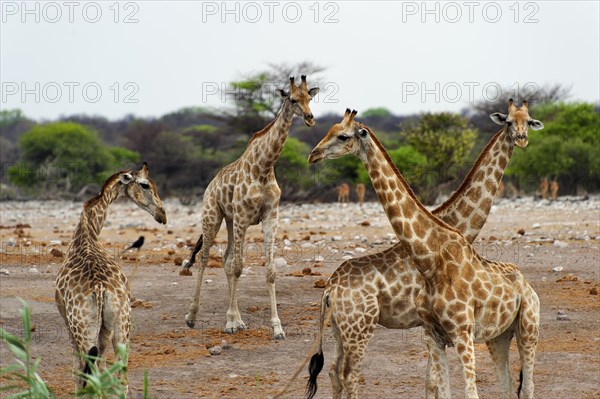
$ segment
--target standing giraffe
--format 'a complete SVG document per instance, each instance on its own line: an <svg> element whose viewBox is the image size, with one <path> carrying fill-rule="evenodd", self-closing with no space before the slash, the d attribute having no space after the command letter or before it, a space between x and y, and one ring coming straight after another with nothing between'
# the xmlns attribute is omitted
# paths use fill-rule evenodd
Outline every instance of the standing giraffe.
<svg viewBox="0 0 600 399"><path fill-rule="evenodd" d="M361 207L363 206L365 193L366 191L365 185L361 183L360 183L356 185L356 193L358 198L358 202Z"/></svg>
<svg viewBox="0 0 600 399"><path fill-rule="evenodd" d="M237 160L223 168L208 185L204 195L202 229L202 233L189 259L183 265L187 270L194 264L196 254L201 250L201 266L198 274L194 298L185 317L186 323L190 328L194 327L199 304L203 273L208 261L209 251L224 218L227 226L228 241L223 261L229 288L229 306L225 331L231 334L246 327L238 310L237 295L237 283L243 267L243 245L246 232L249 226L262 222L267 274L266 278L269 290L271 306L271 325L274 339L284 339L285 335L277 311L275 283L276 271L273 262L273 253L274 241L278 227L278 218L280 190L275 177L274 166L279 157L287 137L294 116L301 116L307 126L313 126L315 122L308 103L318 92L318 88L309 89L306 82L306 76L302 75L300 85L294 84L294 77L290 78L290 92L280 91L283 101L276 118L263 129L253 135L244 153Z"/></svg>
<svg viewBox="0 0 600 399"><path fill-rule="evenodd" d="M394 328L409 328L424 323L426 340L430 354L427 387L428 398L433 395L432 388L437 386L437 397L445 398L450 396L444 349L446 345L456 345L465 373L467 397L476 399L473 342L486 342L494 360L503 395L507 399L512 393L507 361L511 337L516 334L521 356L525 394L528 399L533 393L532 373L539 326L539 300L518 269L513 265L487 261L479 256L459 231L468 231L475 238L483 223L477 215L471 217L468 224L462 220L470 215L466 212L455 225L463 227L456 230L427 211L418 201L379 142L369 129L353 120L356 113L347 110L344 120L331 128L327 135L312 152L309 158L310 164L354 153L364 162L374 187L400 242L394 247L374 256L377 270L365 270L373 280L365 282L363 272L350 263L340 266L340 279L334 274L322 297L320 327L324 327L325 313L330 313L337 344L337 354L330 374L335 397L339 398L344 387L351 398L357 397L357 380L361 361L376 324L390 325ZM477 183L478 170L491 170L495 177L494 165L481 169L476 165L458 191L450 198L454 203L439 207L438 214L457 208L459 203L470 204L485 193ZM529 118L518 112L498 135L507 130L518 146L527 145L527 134L520 127L520 118L537 127L538 121L528 122ZM320 341L319 348L311 360L308 398L316 392L316 378L324 362ZM485 178L483 184L488 184L485 203L490 207L501 173L499 177ZM422 277L401 268L386 267L385 264L416 268ZM485 150L478 163L502 151L497 148L491 152ZM500 171L506 166L508 158L502 158ZM409 258L412 263L397 261L402 258ZM486 148L494 148L495 137ZM515 124L518 134L510 132Z"/></svg>
<svg viewBox="0 0 600 399"><path fill-rule="evenodd" d="M166 224L167 219L154 182L149 178L146 162L140 171L122 171L110 177L104 184L100 193L86 202L68 250L66 258L58 273L56 284L55 298L59 312L67 324L75 356L75 372L89 374L91 369L80 355L101 356L111 340L116 354L117 344L128 344L130 328L130 292L126 276L119 266L105 250L99 241L99 235L105 221L109 205L119 197L129 198L139 207L152 215L157 222ZM85 386L85 380L77 378L78 387Z"/></svg>
<svg viewBox="0 0 600 399"><path fill-rule="evenodd" d="M338 197L338 203L347 203L349 199L350 188L348 184L346 183L342 183L335 189L337 189Z"/></svg>

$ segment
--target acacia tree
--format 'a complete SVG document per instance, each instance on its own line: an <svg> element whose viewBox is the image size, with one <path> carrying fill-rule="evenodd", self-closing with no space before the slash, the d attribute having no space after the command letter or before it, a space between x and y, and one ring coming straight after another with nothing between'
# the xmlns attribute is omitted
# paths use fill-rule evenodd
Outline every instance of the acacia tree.
<svg viewBox="0 0 600 399"><path fill-rule="evenodd" d="M233 100L234 107L228 118L230 126L248 134L261 129L271 119L276 115L280 105L280 96L275 90L289 85L289 79L292 75L299 79L301 74L309 76L311 82L319 81L319 74L326 69L307 60L298 64L291 64L285 63L277 64L271 63L266 70L250 74L236 81L230 83L231 91L226 94L224 98Z"/></svg>

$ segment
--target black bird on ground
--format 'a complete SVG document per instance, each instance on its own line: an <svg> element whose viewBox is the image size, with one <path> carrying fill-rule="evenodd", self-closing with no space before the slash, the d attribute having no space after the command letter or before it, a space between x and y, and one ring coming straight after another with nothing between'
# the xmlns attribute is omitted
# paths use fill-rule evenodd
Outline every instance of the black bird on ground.
<svg viewBox="0 0 600 399"><path fill-rule="evenodd" d="M134 248L140 250L140 249L144 243L144 236L140 236L132 245L125 249L127 250L134 249Z"/></svg>

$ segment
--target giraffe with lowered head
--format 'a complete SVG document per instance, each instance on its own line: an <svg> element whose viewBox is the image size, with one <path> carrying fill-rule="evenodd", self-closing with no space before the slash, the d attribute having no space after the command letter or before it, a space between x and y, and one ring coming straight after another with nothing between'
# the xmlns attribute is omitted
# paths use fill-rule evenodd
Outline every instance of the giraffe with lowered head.
<svg viewBox="0 0 600 399"><path fill-rule="evenodd" d="M466 204L470 213L477 198L483 196L487 214L514 143L520 146L527 145L527 133L522 124L541 127L541 123L532 120L521 111L513 109L511 100L509 115L493 114L492 118L512 119L490 142L457 192L444 204L435 210L461 228L455 230L428 212L418 201L370 130L353 120L355 113L346 112L344 120L330 129L328 134L311 153L309 163L339 157L349 153L359 156L365 164L378 195L400 241L397 245L364 262L364 258L343 264L332 277L322 297L321 328L326 313L331 313L337 352L330 374L335 398L341 397L343 387L351 398L357 397L357 377L364 352L377 323L394 328L410 328L424 323L430 355L431 379L427 381L428 396L433 396L437 385L437 397L449 397L449 389L443 349L446 344L456 345L464 365L468 397L477 397L474 375L469 371L474 368L473 339L486 342L492 354L504 397L510 397L510 377L507 366L508 346L512 337L516 333L522 357L525 392L533 391L531 378L539 320L539 303L536 295L515 266L486 261L478 256L470 245L485 221L475 215L452 215L452 209L459 214ZM308 393L311 398L316 389L316 377L323 363L321 345L311 361ZM452 281L460 281L462 290L455 290ZM469 322L481 327L469 332ZM462 238L460 231L470 234L470 239ZM472 335L465 337L465 329ZM436 288L442 287L443 292L437 292Z"/></svg>
<svg viewBox="0 0 600 399"><path fill-rule="evenodd" d="M202 233L189 259L183 263L187 270L194 264L196 254L201 251L201 266L198 274L194 296L185 319L190 328L194 327L198 310L203 273L208 261L209 251L224 219L227 227L228 239L223 261L229 288L229 305L225 333L234 333L238 330L246 328L239 311L237 300L237 283L243 267L243 247L245 235L249 226L261 223L264 237L266 272L271 305L271 324L274 339L284 339L285 335L278 315L275 284L276 272L273 260L274 241L278 227L279 200L281 192L275 177L274 166L280 155L294 117L301 116L307 126L313 126L315 122L308 103L318 92L318 87L308 89L306 76L302 75L300 84L296 85L292 76L289 91L280 90L283 101L275 119L262 130L253 135L244 153L237 160L223 168L209 184L204 194L202 228Z"/></svg>
<svg viewBox="0 0 600 399"><path fill-rule="evenodd" d="M150 178L147 164L145 163L140 171L122 171L108 178L99 194L86 202L63 263L58 273L56 284L55 299L60 314L66 322L75 354L75 373L90 374L90 368L79 355L102 356L110 341L116 353L117 344L128 344L130 329L130 292L127 279L121 268L105 250L98 239L106 218L109 205L120 196L130 199L139 207L152 215L157 222L166 224L167 218L155 184ZM85 385L85 380L79 377L77 382L80 387Z"/></svg>

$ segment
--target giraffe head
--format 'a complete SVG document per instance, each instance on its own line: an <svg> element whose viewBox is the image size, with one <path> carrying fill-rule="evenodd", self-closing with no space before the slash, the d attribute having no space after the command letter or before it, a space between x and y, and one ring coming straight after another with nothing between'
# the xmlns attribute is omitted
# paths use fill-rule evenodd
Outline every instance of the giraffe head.
<svg viewBox="0 0 600 399"><path fill-rule="evenodd" d="M318 93L319 89L318 87L308 89L305 75L302 75L300 85L296 85L294 81L294 77L290 77L290 91L288 92L282 89L278 90L284 101L289 101L289 103L292 108L294 115L303 117L304 123L308 126L313 126L315 123L314 118L309 106L310 100Z"/></svg>
<svg viewBox="0 0 600 399"><path fill-rule="evenodd" d="M157 191L156 184L149 176L149 172L146 161L139 171L124 171L119 174L119 180L122 185L121 193L132 200L139 207L153 216L156 221L162 224L166 224L167 220L166 214L162 203Z"/></svg>
<svg viewBox="0 0 600 399"><path fill-rule="evenodd" d="M347 154L353 154L360 157L363 147L363 141L368 137L368 131L365 126L358 122L354 121L357 111L355 110L346 109L343 120L330 128L327 134L311 152L308 159L308 163L317 163L325 159L334 159L339 158Z"/></svg>
<svg viewBox="0 0 600 399"><path fill-rule="evenodd" d="M497 112L490 115L491 119L497 124L505 126L516 145L522 148L526 147L528 143L528 128L535 130L543 129L543 124L538 120L533 119L529 116L528 109L528 105L527 101L523 100L521 107L516 107L512 98L510 98L508 106L508 115Z"/></svg>

